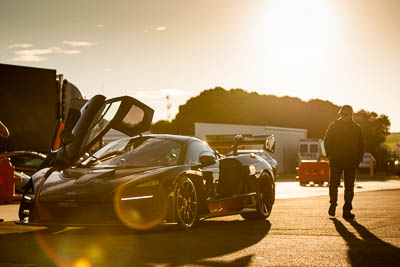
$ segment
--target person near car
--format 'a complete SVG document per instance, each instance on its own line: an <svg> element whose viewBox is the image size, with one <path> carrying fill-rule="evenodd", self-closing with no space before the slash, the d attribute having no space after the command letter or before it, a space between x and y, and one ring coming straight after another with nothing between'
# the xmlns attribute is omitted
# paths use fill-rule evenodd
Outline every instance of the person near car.
<svg viewBox="0 0 400 267"><path fill-rule="evenodd" d="M345 189L344 196L343 217L350 220L356 216L351 212L352 208L352 201L354 197L354 186L357 168L363 158L365 146L364 136L361 128L353 119L353 111L352 107L348 105L345 105L340 108L339 114L339 118L331 123L328 128L325 135L324 142L326 153L330 163L329 193L330 201L330 206L327 213L331 216L335 216L338 194L338 188L340 184L340 180L343 172Z"/></svg>
<svg viewBox="0 0 400 267"><path fill-rule="evenodd" d="M8 138L9 134L9 132L6 126L0 121L0 137L4 138Z"/></svg>
<svg viewBox="0 0 400 267"><path fill-rule="evenodd" d="M9 134L9 132L6 126L0 121L0 137L3 138L8 138ZM4 220L5 219L0 219L0 222L3 222Z"/></svg>

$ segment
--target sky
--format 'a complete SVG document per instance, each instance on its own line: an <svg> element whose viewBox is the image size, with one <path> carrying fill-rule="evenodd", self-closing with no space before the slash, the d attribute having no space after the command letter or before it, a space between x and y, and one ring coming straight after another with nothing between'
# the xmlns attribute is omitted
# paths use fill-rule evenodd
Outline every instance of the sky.
<svg viewBox="0 0 400 267"><path fill-rule="evenodd" d="M356 111L363 109L388 115L392 123L391 132L400 132L400 2L395 0L174 0L68 0L0 0L0 63L55 69L84 93L87 98L100 94L110 97L129 95L155 108L154 121L173 118L178 111L178 107L204 90L220 86L226 89L241 88L247 91L280 96L294 96L306 101L317 98L330 101L338 105L351 104Z"/></svg>

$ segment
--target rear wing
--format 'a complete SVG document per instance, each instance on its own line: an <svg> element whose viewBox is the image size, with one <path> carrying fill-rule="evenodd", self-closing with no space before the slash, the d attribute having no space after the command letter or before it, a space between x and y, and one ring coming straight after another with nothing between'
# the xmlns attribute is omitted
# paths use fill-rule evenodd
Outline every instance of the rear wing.
<svg viewBox="0 0 400 267"><path fill-rule="evenodd" d="M233 155L237 155L238 148L239 146L250 145L263 145L263 149L269 152L273 153L275 149L275 139L273 135L267 135L257 136L245 137L241 135L236 135L234 138L233 143L232 145L232 142L208 142L209 146L213 147L214 148L232 148L233 152Z"/></svg>

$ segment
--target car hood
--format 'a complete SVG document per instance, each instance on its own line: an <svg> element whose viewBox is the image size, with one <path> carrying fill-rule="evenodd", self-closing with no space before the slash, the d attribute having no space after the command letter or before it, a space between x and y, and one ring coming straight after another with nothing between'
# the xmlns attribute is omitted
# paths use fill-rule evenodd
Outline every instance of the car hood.
<svg viewBox="0 0 400 267"><path fill-rule="evenodd" d="M160 183L166 186L168 182L181 172L185 170L186 166L156 167L127 167L123 168L114 166L102 166L102 168L95 167L93 168L68 168L63 171L52 173L46 180L41 190L39 198L41 202L49 202L70 200L79 201L107 201L112 199L114 193L118 187L126 183L136 182L140 183L153 179L159 179Z"/></svg>

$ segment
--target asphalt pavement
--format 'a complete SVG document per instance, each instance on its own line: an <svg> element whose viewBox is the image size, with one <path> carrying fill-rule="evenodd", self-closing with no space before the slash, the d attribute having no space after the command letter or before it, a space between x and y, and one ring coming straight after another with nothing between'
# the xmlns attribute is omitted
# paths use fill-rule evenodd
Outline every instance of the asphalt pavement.
<svg viewBox="0 0 400 267"><path fill-rule="evenodd" d="M263 221L245 221L239 216L231 216L207 220L194 229L188 231L180 230L176 225L167 225L148 232L139 232L124 228L70 228L57 232L51 232L45 228L20 226L10 222L0 223L0 266L187 266L400 266L400 190L385 190L379 191L357 192L354 201L354 211L357 217L355 221L347 221L341 218L341 211L338 207L337 217L328 217L328 195L310 197L279 199L275 203L270 219ZM340 195L339 207L343 205L343 195Z"/></svg>

